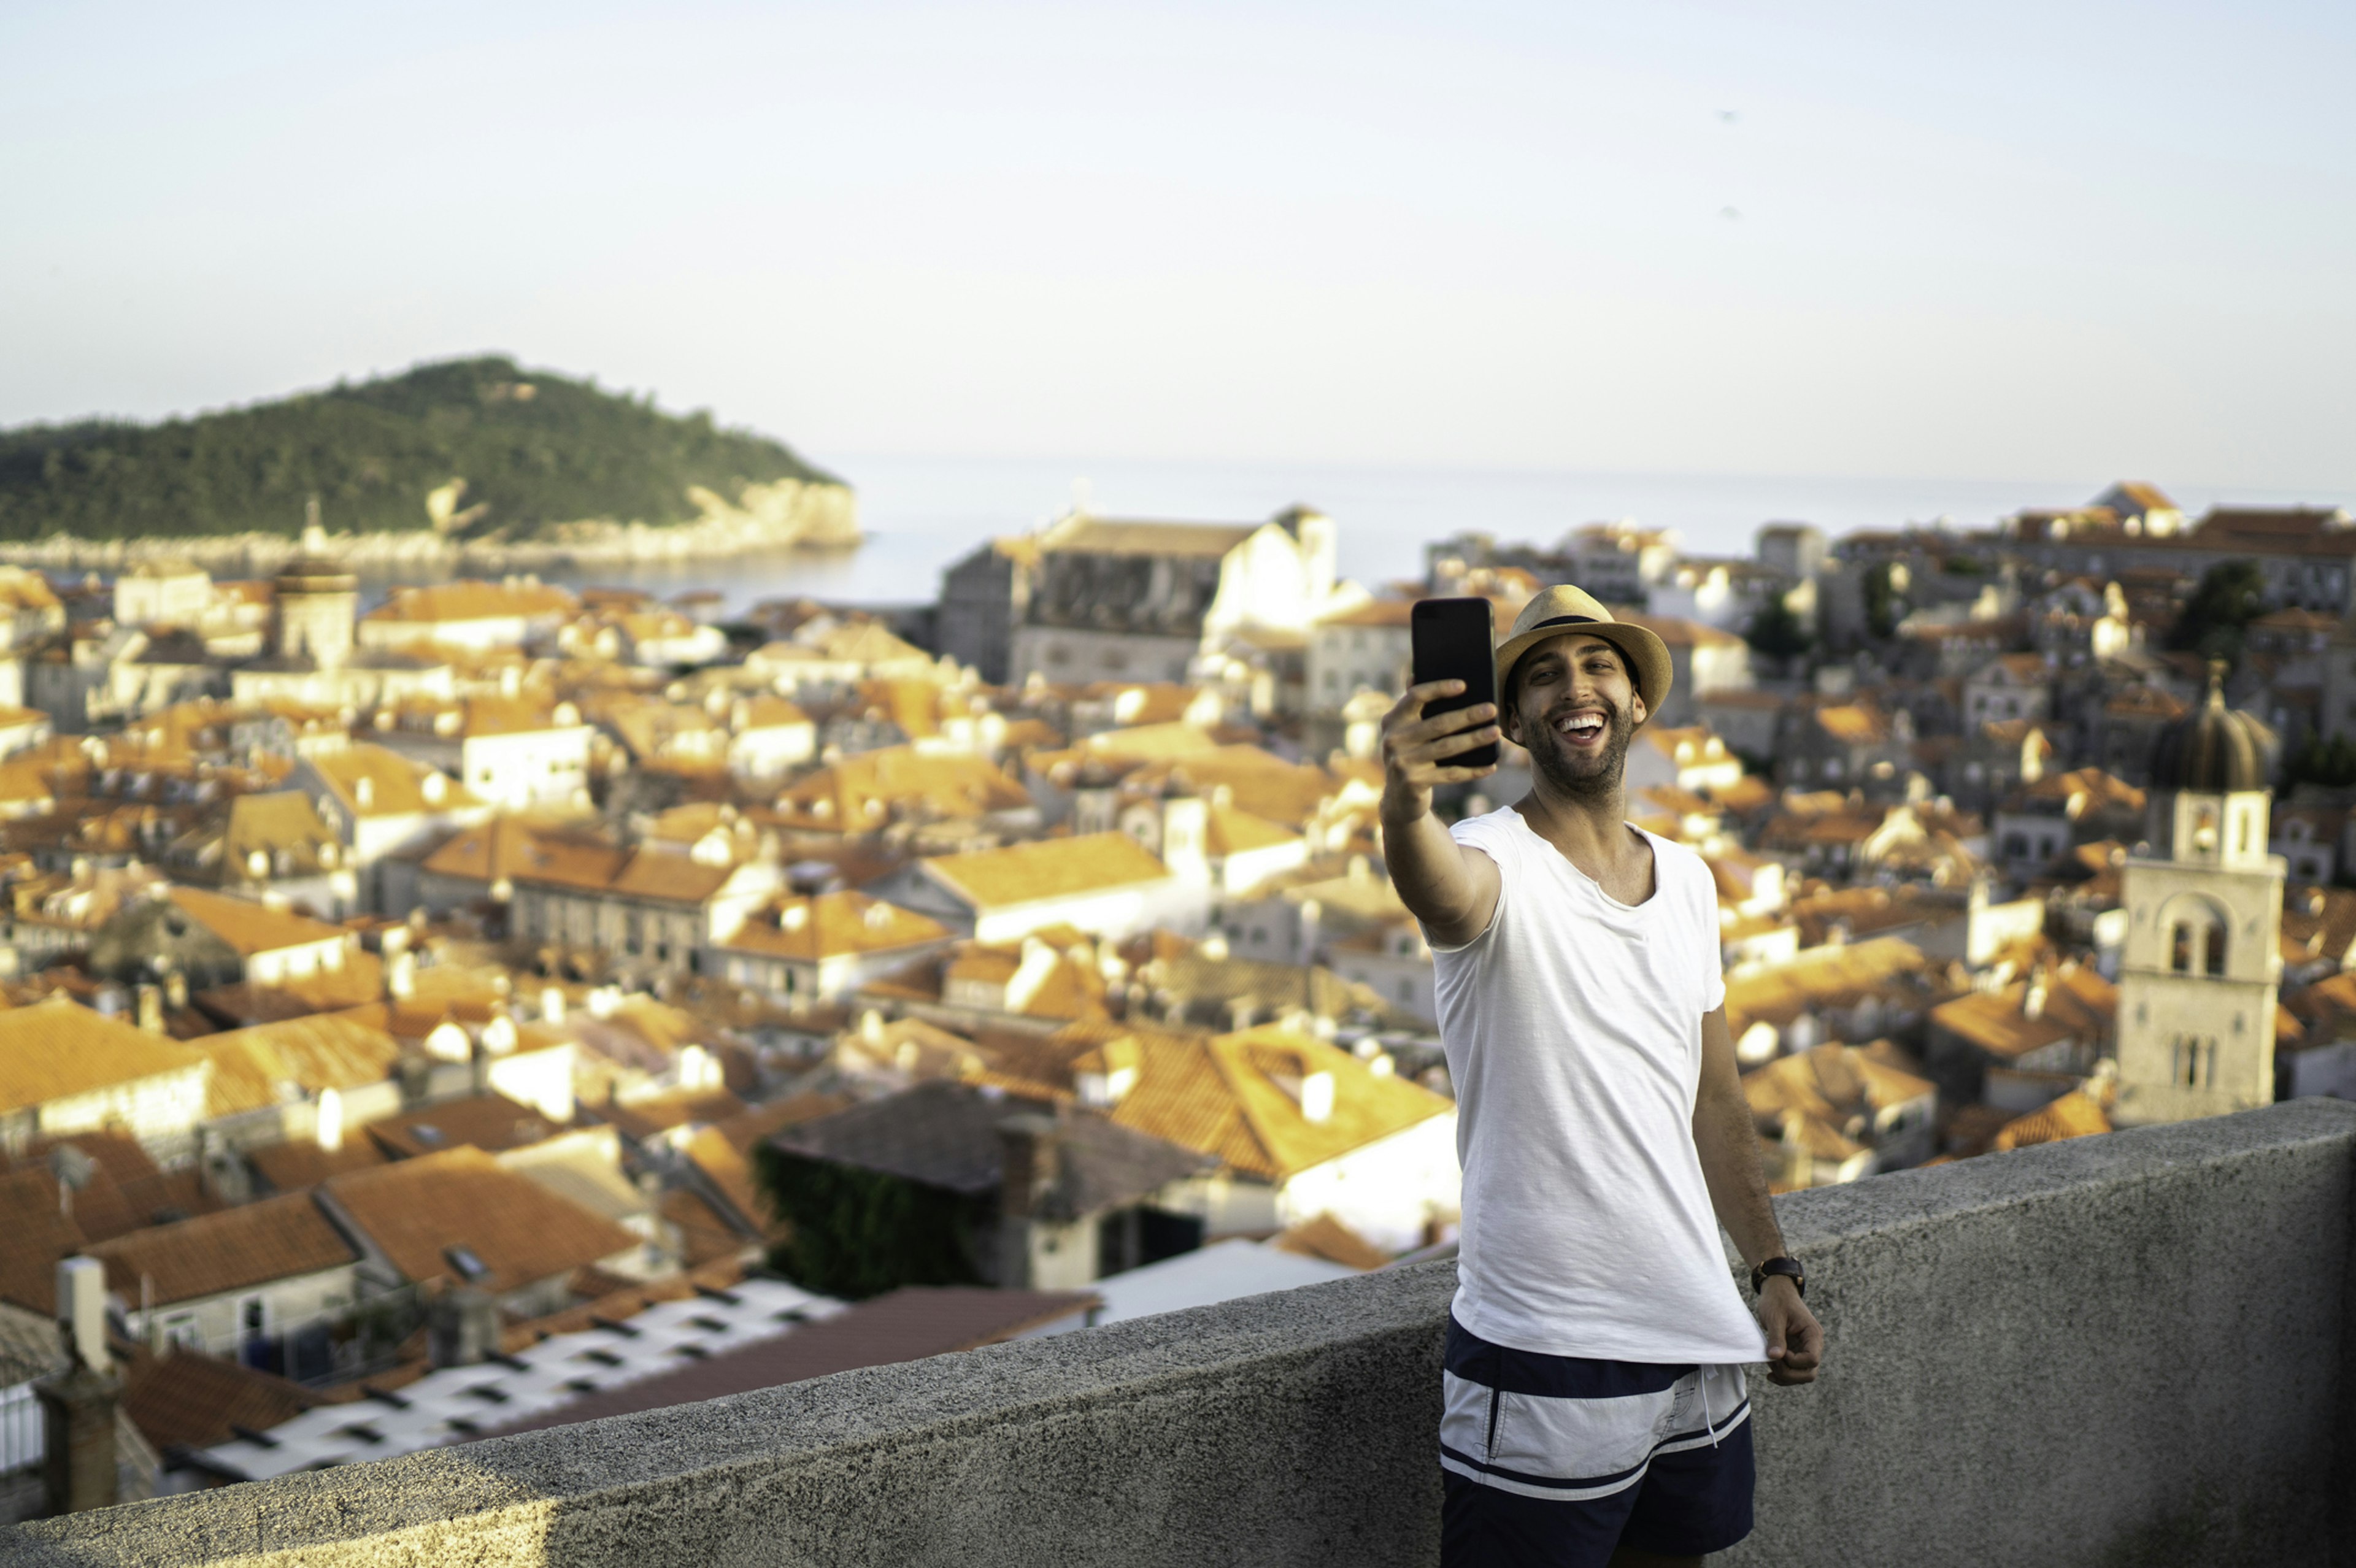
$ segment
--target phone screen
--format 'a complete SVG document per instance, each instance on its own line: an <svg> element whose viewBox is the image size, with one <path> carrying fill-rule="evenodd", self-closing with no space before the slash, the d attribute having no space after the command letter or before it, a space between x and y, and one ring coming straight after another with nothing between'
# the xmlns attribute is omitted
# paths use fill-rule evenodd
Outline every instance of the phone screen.
<svg viewBox="0 0 2356 1568"><path fill-rule="evenodd" d="M1495 700L1493 605L1485 597L1424 599L1414 604L1410 621L1414 684L1453 678L1464 682L1464 690L1458 696L1435 699L1424 705L1428 716ZM1475 767L1494 766L1499 760L1499 746L1492 743L1446 760L1448 765Z"/></svg>

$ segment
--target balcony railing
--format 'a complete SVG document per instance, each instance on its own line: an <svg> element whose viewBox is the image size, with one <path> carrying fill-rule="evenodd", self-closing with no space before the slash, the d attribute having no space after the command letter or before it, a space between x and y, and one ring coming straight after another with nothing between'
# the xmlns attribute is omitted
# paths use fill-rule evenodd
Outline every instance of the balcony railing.
<svg viewBox="0 0 2356 1568"><path fill-rule="evenodd" d="M568 1568L706 1568L733 1563L951 1565L1424 1564L1436 1560L1438 1365L1451 1271L1436 1263L1057 1338L851 1373L732 1398L0 1531L0 1564L559 1564ZM1796 1194L1777 1205L1832 1338L1827 1372L1812 1389L1757 1388L1759 1531L1727 1562L1783 1564L2319 1564L2346 1561L2356 1487L2347 1352L2356 1318L2350 1280L2356 1105L2303 1100L2232 1117L2116 1134Z"/></svg>

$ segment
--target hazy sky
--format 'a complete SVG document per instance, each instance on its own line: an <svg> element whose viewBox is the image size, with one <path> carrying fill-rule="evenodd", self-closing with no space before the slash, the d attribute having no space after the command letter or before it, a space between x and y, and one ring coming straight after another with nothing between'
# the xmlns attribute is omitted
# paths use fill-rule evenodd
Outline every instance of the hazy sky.
<svg viewBox="0 0 2356 1568"><path fill-rule="evenodd" d="M781 435L823 463L866 453L1060 455L1768 474L2015 477L2115 474L2278 488L2356 488L2356 5L1976 4L1002 5L108 5L14 0L0 9L0 421L193 411L457 353L497 349Z"/></svg>

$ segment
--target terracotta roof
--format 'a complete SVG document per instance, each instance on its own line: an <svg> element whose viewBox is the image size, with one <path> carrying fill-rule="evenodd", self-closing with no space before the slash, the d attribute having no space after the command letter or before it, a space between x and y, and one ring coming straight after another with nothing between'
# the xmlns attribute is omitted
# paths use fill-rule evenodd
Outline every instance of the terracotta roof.
<svg viewBox="0 0 2356 1568"><path fill-rule="evenodd" d="M1730 1027L1738 1038L1752 1020L1787 1021L1807 1008L1838 1005L1912 981L1929 966L1919 948L1896 937L1879 937L1839 946L1808 949L1788 962L1728 976L1726 1008Z"/></svg>
<svg viewBox="0 0 2356 1568"><path fill-rule="evenodd" d="M0 1297L45 1317L55 1312L54 1265L59 1260L82 1253L88 1239L74 1217L63 1212L59 1186L45 1168L27 1168L0 1174L0 1232L7 1237L6 1246L0 1246Z"/></svg>
<svg viewBox="0 0 2356 1568"><path fill-rule="evenodd" d="M205 1447L232 1440L240 1430L263 1433L309 1408L339 1401L278 1376L192 1350L178 1348L166 1356L140 1350L124 1370L121 1406L153 1448Z"/></svg>
<svg viewBox="0 0 2356 1568"><path fill-rule="evenodd" d="M330 785L342 806L359 817L383 817L482 807L485 804L453 779L430 766L380 745L359 741L345 748L310 752L307 759Z"/></svg>
<svg viewBox="0 0 2356 1568"><path fill-rule="evenodd" d="M701 903L721 890L737 868L733 864L714 864L674 850L648 847L626 849L578 828L546 829L505 816L455 836L422 862L427 872L493 882L505 879L515 883L684 903Z"/></svg>
<svg viewBox="0 0 2356 1568"><path fill-rule="evenodd" d="M688 1187L678 1187L664 1194L658 1210L662 1219L678 1232L681 1262L691 1270L737 1257L759 1238L749 1238L702 1194Z"/></svg>
<svg viewBox="0 0 2356 1568"><path fill-rule="evenodd" d="M1863 1049L1829 1042L1797 1054L1783 1057L1741 1075L1744 1093L1754 1116L1764 1121L1792 1111L1827 1124L1838 1124L1858 1109L1877 1112L1934 1093L1934 1085L1925 1078L1895 1066Z"/></svg>
<svg viewBox="0 0 2356 1568"><path fill-rule="evenodd" d="M2006 1124L1992 1141L1991 1152L2002 1152L2040 1144L2111 1132L2114 1127L2101 1106L2083 1091L2074 1091L2062 1095L2043 1108Z"/></svg>
<svg viewBox="0 0 2356 1568"><path fill-rule="evenodd" d="M359 1130L348 1133L337 1150L331 1152L305 1138L246 1150L242 1157L274 1193L294 1193L351 1171L369 1168L389 1163L381 1148Z"/></svg>
<svg viewBox="0 0 2356 1568"><path fill-rule="evenodd" d="M977 1286L911 1286L889 1293L783 1335L577 1400L540 1417L485 1435L527 1431L708 1400L866 1367L891 1364L1002 1342L1059 1320L1076 1317L1098 1302L1093 1293L1003 1290Z"/></svg>
<svg viewBox="0 0 2356 1568"><path fill-rule="evenodd" d="M1322 1211L1313 1219L1293 1226L1269 1239L1268 1245L1303 1256L1321 1258L1363 1271L1384 1267L1393 1261L1390 1255L1328 1211Z"/></svg>
<svg viewBox="0 0 2356 1568"><path fill-rule="evenodd" d="M1207 810L1206 852L1216 859L1254 849L1300 843L1302 836L1282 826L1226 805L1213 804Z"/></svg>
<svg viewBox="0 0 2356 1568"><path fill-rule="evenodd" d="M489 1271L477 1282L495 1293L512 1290L637 1248L641 1241L630 1232L552 1194L522 1176L502 1168L482 1149L467 1147L333 1178L323 1188L411 1282L454 1279L457 1271L445 1252L464 1247Z"/></svg>
<svg viewBox="0 0 2356 1568"><path fill-rule="evenodd" d="M201 1037L191 1044L212 1063L207 1084L207 1116L221 1116L284 1103L283 1087L291 1085L313 1095L324 1089L345 1091L388 1080L401 1054L401 1043L387 1032L333 1014L316 1014Z"/></svg>
<svg viewBox="0 0 2356 1568"><path fill-rule="evenodd" d="M676 1128L713 1124L744 1114L749 1108L744 1102L724 1089L674 1090L626 1102L617 1102L596 1107L597 1117L634 1140L642 1140Z"/></svg>
<svg viewBox="0 0 2356 1568"><path fill-rule="evenodd" d="M59 995L30 1006L0 1010L0 1112L27 1109L68 1097L149 1078L204 1069L206 1057L187 1046L86 1008Z"/></svg>
<svg viewBox="0 0 2356 1568"><path fill-rule="evenodd" d="M1068 838L1042 840L922 861L927 872L980 910L1008 908L1033 902L1165 881L1173 875L1159 859L1123 833L1107 832Z"/></svg>
<svg viewBox="0 0 2356 1568"><path fill-rule="evenodd" d="M1055 524L1039 541L1045 552L1223 557L1265 525L1256 524L1208 524L1115 519L1076 515Z"/></svg>
<svg viewBox="0 0 2356 1568"><path fill-rule="evenodd" d="M1078 743L1077 751L1110 761L1146 762L1214 754L1221 749L1217 737L1203 725L1182 720L1120 727L1088 736Z"/></svg>
<svg viewBox="0 0 2356 1568"><path fill-rule="evenodd" d="M1031 806L1030 794L987 759L965 754L922 752L910 746L893 746L846 757L803 778L777 796L776 810L789 825L836 832L873 832L912 812L927 817L970 818Z"/></svg>
<svg viewBox="0 0 2356 1568"><path fill-rule="evenodd" d="M362 619L374 623L440 623L522 617L570 616L579 611L579 602L563 589L543 584L465 580L444 583L396 589L389 602L368 613Z"/></svg>
<svg viewBox="0 0 2356 1568"><path fill-rule="evenodd" d="M368 1124L364 1132L394 1158L412 1158L466 1146L496 1154L541 1143L562 1131L564 1125L553 1123L529 1107L495 1093L479 1093Z"/></svg>
<svg viewBox="0 0 2356 1568"><path fill-rule="evenodd" d="M316 1013L356 1008L383 997L383 965L378 955L363 950L347 951L340 969L316 969L308 975L285 976L270 984L248 981L206 988L193 997L201 1011L233 1029L297 1019Z"/></svg>
<svg viewBox="0 0 2356 1568"><path fill-rule="evenodd" d="M356 1264L360 1255L320 1211L308 1193L293 1193L132 1232L89 1247L89 1254L105 1263L109 1289L133 1303L147 1298L160 1306L209 1296Z"/></svg>
<svg viewBox="0 0 2356 1568"><path fill-rule="evenodd" d="M1061 1043L1100 1046L1133 1039L1140 1053L1138 1082L1111 1112L1114 1122L1219 1158L1229 1168L1263 1179L1280 1180L1452 1109L1450 1102L1404 1079L1376 1075L1354 1055L1310 1036L1273 1025L1221 1037L1085 1021L1067 1026L1054 1038ZM1299 1079L1314 1072L1331 1072L1334 1090L1333 1112L1322 1124L1310 1122L1278 1077Z"/></svg>
<svg viewBox="0 0 2356 1568"><path fill-rule="evenodd" d="M339 927L245 900L184 886L174 886L167 896L173 904L234 949L241 957L330 940L342 940L347 933Z"/></svg>
<svg viewBox="0 0 2356 1568"><path fill-rule="evenodd" d="M1998 1059L2010 1061L2043 1047L2073 1039L2093 1044L2105 1034L2115 1019L2117 989L2087 965L2064 965L2050 972L2039 1017L2029 1017L2026 1005L2033 980L2022 980L1994 993L1974 993L1944 1003L1931 1010L1930 1020Z"/></svg>
<svg viewBox="0 0 2356 1568"><path fill-rule="evenodd" d="M1886 739L1889 732L1885 721L1878 712L1858 704L1815 709L1813 718L1817 726L1835 738L1852 743L1871 743Z"/></svg>
<svg viewBox="0 0 2356 1568"><path fill-rule="evenodd" d="M129 1134L106 1130L31 1142L11 1163L0 1158L0 1168L37 1172L46 1178L54 1149L69 1145L88 1156L93 1164L86 1184L70 1194L71 1218L85 1241L97 1243L157 1224L218 1211L225 1206L198 1169L160 1170ZM11 1233L7 1223L0 1221L0 1237ZM53 1205L59 1201L54 1183L48 1188Z"/></svg>
<svg viewBox="0 0 2356 1568"><path fill-rule="evenodd" d="M751 916L720 944L724 950L814 964L827 957L884 953L949 939L951 930L929 917L852 891L782 901Z"/></svg>

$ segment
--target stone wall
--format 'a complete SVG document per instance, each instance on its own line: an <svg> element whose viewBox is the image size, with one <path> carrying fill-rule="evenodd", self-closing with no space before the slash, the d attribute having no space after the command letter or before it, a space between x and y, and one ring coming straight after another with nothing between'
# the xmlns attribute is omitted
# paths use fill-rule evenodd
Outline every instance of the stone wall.
<svg viewBox="0 0 2356 1568"><path fill-rule="evenodd" d="M1436 1560L1438 1360L1451 1275L1447 1264L1420 1265L1192 1312L658 1412L0 1531L0 1564L563 1564L567 1568L720 1568L723 1565L1423 1564ZM1762 1465L1759 1532L1726 1561L1749 1564L2285 1564L2345 1562L2356 1462L2346 1360L2356 1105L2301 1101L2219 1120L2059 1145L1794 1196L1778 1205L1833 1338L1827 1373L1813 1389L1754 1388Z"/></svg>

